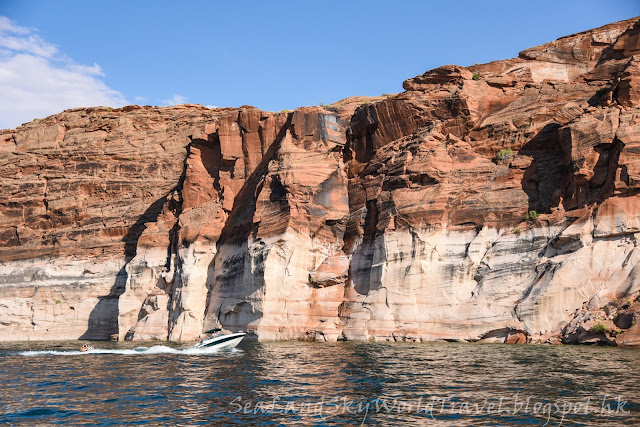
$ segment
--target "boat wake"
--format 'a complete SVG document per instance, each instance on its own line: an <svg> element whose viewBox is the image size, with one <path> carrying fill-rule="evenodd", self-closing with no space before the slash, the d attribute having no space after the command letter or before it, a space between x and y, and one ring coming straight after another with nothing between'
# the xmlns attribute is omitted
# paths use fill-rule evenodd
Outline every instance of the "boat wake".
<svg viewBox="0 0 640 427"><path fill-rule="evenodd" d="M139 347L131 349L102 349L96 348L89 351L69 350L35 350L19 352L18 354L22 356L43 356L47 355L54 356L93 355L104 354L129 355L129 356L142 355L170 354L193 355L207 355L240 352L242 350L235 349L231 349L224 351L220 351L214 348L195 348L193 347L180 349L160 345L149 347Z"/></svg>

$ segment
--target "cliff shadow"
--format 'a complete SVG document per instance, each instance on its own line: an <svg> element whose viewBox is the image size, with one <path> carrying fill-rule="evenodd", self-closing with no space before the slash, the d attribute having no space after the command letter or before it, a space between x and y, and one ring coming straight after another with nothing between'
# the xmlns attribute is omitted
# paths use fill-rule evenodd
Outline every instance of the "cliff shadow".
<svg viewBox="0 0 640 427"><path fill-rule="evenodd" d="M559 123L550 123L545 126L528 142L519 150L518 154L530 156L532 161L525 171L521 182L522 188L528 197L528 211L535 211L539 213L547 213L557 200L553 200L557 195L556 191L565 187L569 167L565 161L564 152L560 144L558 132L560 128Z"/></svg>
<svg viewBox="0 0 640 427"><path fill-rule="evenodd" d="M79 339L88 340L109 340L113 334L119 334L119 326L118 322L119 310L118 304L120 296L125 292L128 275L126 267L136 255L138 242L142 234L146 228L147 223L156 221L169 197L166 195L151 204L130 228L122 239L124 246L125 262L117 274L113 285L107 295L98 296L98 302L89 315L87 330Z"/></svg>
<svg viewBox="0 0 640 427"><path fill-rule="evenodd" d="M372 199L365 202L365 216L361 240L357 245L353 251L349 266L348 275L350 283L358 294L367 296L371 290L375 290L379 288L379 283L373 276L374 259L376 248L376 238L379 234L377 229L379 217L378 199Z"/></svg>

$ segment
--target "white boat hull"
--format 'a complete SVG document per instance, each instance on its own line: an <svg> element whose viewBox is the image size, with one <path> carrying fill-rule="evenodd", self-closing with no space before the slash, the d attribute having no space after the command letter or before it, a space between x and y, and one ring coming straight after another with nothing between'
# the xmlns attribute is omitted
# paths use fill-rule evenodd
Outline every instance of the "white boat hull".
<svg viewBox="0 0 640 427"><path fill-rule="evenodd" d="M226 348L232 348L238 345L242 340L247 333L241 332L236 333L218 336L211 338L205 339L196 344L195 348L219 349Z"/></svg>

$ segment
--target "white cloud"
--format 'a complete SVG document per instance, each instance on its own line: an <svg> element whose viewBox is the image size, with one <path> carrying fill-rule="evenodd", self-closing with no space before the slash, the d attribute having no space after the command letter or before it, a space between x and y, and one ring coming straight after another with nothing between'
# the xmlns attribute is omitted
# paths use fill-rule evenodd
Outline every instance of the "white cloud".
<svg viewBox="0 0 640 427"><path fill-rule="evenodd" d="M162 103L167 106L170 106L184 104L188 99L188 98L178 94L176 94L171 98L166 100L162 100Z"/></svg>
<svg viewBox="0 0 640 427"><path fill-rule="evenodd" d="M100 78L103 74L99 64L87 65L75 64L72 60L61 54L55 46L47 42L30 29L18 26L6 17L0 15L0 94L0 129L18 126L35 118L41 118L69 108L84 107L101 105L115 107L124 106L129 103L121 93L107 86Z"/></svg>
<svg viewBox="0 0 640 427"><path fill-rule="evenodd" d="M8 17L0 16L0 33L8 32L18 34L27 34L31 31L27 28L16 26Z"/></svg>
<svg viewBox="0 0 640 427"><path fill-rule="evenodd" d="M0 37L0 47L6 48L13 51L20 51L47 58L51 58L59 52L56 47L49 44L37 35L23 36L9 36L4 32Z"/></svg>

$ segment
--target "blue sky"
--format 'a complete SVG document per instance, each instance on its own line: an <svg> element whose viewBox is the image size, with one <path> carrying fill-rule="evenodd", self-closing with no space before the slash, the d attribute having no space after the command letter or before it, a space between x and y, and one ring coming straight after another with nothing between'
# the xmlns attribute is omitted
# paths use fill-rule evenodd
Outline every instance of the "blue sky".
<svg viewBox="0 0 640 427"><path fill-rule="evenodd" d="M293 109L299 106L330 103L349 96L400 92L403 80L444 64L469 65L517 56L519 51L569 34L640 15L640 1L592 1L546 1L526 2L504 1L330 1L194 1L190 2L146 1L56 1L0 0L0 66L0 128L10 127L72 107L95 105L119 106L124 104L163 105L183 102L235 107L248 104L267 110Z"/></svg>

